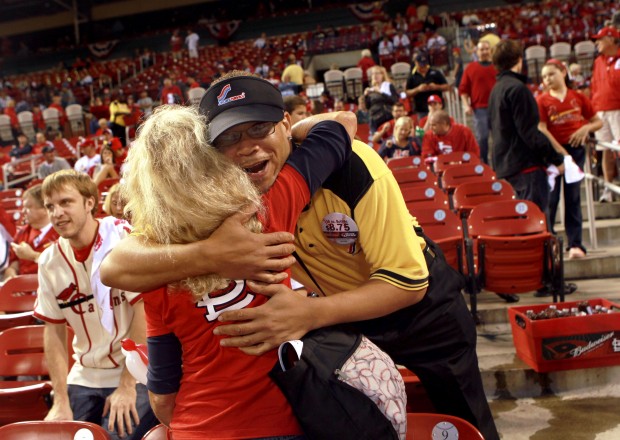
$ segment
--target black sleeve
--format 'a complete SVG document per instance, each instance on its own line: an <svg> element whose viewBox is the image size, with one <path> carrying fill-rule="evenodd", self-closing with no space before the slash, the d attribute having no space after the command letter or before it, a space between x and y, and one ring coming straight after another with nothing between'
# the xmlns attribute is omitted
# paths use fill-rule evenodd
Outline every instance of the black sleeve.
<svg viewBox="0 0 620 440"><path fill-rule="evenodd" d="M334 121L324 121L316 124L311 130L306 138L299 147L294 150L287 162L301 174L307 182L311 195L315 193L330 175L341 167L351 154L351 140L344 126Z"/></svg>
<svg viewBox="0 0 620 440"><path fill-rule="evenodd" d="M156 394L171 394L177 392L180 386L181 378L183 373L182 368L182 349L180 341L173 333L147 338L147 343L149 363L147 373L147 386L148 390Z"/></svg>

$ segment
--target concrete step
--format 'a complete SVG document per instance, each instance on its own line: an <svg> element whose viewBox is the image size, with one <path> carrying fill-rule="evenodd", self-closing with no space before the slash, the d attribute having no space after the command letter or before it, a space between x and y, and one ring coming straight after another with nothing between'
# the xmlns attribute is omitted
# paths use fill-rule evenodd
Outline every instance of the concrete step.
<svg viewBox="0 0 620 440"><path fill-rule="evenodd" d="M616 218L612 219L606 219L596 220L595 223L597 234L598 246L602 247L609 246L620 246L620 218ZM583 243L586 248L590 247L591 243L590 238L589 221L583 221ZM564 227L560 225L556 225L554 228L557 234L562 234L565 238Z"/></svg>
<svg viewBox="0 0 620 440"><path fill-rule="evenodd" d="M620 218L620 202L606 203L602 203L594 202L595 219L615 219ZM583 221L589 220L585 199L582 199L581 208ZM556 224L560 223L561 220L559 208L555 221Z"/></svg>
<svg viewBox="0 0 620 440"><path fill-rule="evenodd" d="M569 280L597 278L620 276L620 246L614 246L587 250L589 251L585 258L571 260L566 258L567 254L565 254L564 266L565 270L565 278Z"/></svg>

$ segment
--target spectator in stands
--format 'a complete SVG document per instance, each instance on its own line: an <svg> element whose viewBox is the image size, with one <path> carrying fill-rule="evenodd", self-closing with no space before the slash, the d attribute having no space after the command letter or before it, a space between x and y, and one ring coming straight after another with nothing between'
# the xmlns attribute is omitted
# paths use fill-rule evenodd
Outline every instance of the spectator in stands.
<svg viewBox="0 0 620 440"><path fill-rule="evenodd" d="M175 29L172 35L170 40L170 44L172 55L175 60L180 60L182 56L182 52L181 52L183 45L183 40L178 29Z"/></svg>
<svg viewBox="0 0 620 440"><path fill-rule="evenodd" d="M52 97L52 102L49 106L49 108L53 108L57 110L59 114L59 123L62 131L67 121L67 117L64 108L62 104L62 99L61 95L56 93Z"/></svg>
<svg viewBox="0 0 620 440"><path fill-rule="evenodd" d="M100 166L96 168L93 173L94 174L93 181L98 185L103 181L107 179L119 179L119 172L116 165L115 160L115 154L112 148L108 145L104 145L100 154Z"/></svg>
<svg viewBox="0 0 620 440"><path fill-rule="evenodd" d="M384 34L378 46L378 53L380 58L385 57L390 57L393 55L394 51L394 46L388 35Z"/></svg>
<svg viewBox="0 0 620 440"><path fill-rule="evenodd" d="M33 125L35 130L45 131L46 127L41 108L37 105L36 105L32 107L33 117Z"/></svg>
<svg viewBox="0 0 620 440"><path fill-rule="evenodd" d="M492 61L491 47L489 41L480 41L477 45L477 51L478 61L470 62L464 72L459 90L465 114L474 116L474 130L476 135L476 139L480 147L480 157L484 163L488 164L489 136L489 127L488 102L491 91L496 82L497 71Z"/></svg>
<svg viewBox="0 0 620 440"><path fill-rule="evenodd" d="M294 91L293 95L300 92L304 82L304 71L302 67L297 63L295 55L291 54L288 58L288 65L284 70L281 77L281 82L279 86L281 91L290 89L291 87Z"/></svg>
<svg viewBox="0 0 620 440"><path fill-rule="evenodd" d="M160 100L162 104L169 104L180 103L184 100L182 98L183 94L181 90L177 85L173 85L171 78L165 78L163 82L163 87L160 94Z"/></svg>
<svg viewBox="0 0 620 440"><path fill-rule="evenodd" d="M198 46L199 38L198 34L191 29L189 29L187 35L185 39L185 44L187 45L189 56L189 58L198 59Z"/></svg>
<svg viewBox="0 0 620 440"><path fill-rule="evenodd" d="M130 220L125 217L124 209L126 204L126 200L122 197L120 182L110 187L104 201L103 207L103 211L107 214L112 216L118 219Z"/></svg>
<svg viewBox="0 0 620 440"><path fill-rule="evenodd" d="M120 344L121 340L128 337L137 343L146 343L144 308L140 294L124 292L104 286L99 279L99 266L103 258L130 230L129 225L116 219L94 219L98 200L97 187L89 177L73 170L65 170L51 175L44 181L42 189L44 204L49 214L50 221L60 236L57 246L51 246L39 257L39 283L35 316L45 322L44 350L54 391L53 405L44 420L86 420L99 424L115 439L138 440L157 423L150 407L146 387L136 382L126 367ZM67 345L67 325L71 326L75 333L73 344L75 362L70 369Z"/></svg>
<svg viewBox="0 0 620 440"><path fill-rule="evenodd" d="M400 28L396 30L397 32L392 41L395 54L399 57L404 55L408 60L410 53L411 42L409 38L405 33L404 29Z"/></svg>
<svg viewBox="0 0 620 440"><path fill-rule="evenodd" d="M456 152L468 152L477 157L479 157L480 152L479 147L471 130L466 126L456 123L452 123L449 114L443 110L438 110L429 116L430 124L430 130L425 133L422 144L422 153L425 157L434 156Z"/></svg>
<svg viewBox="0 0 620 440"><path fill-rule="evenodd" d="M427 104L429 108L429 113L424 117L419 120L419 127L423 129L425 132L431 129L431 116L439 111L443 110L443 102L442 98L438 95L432 95L427 99ZM454 124L455 122L451 116L450 118L451 124Z"/></svg>
<svg viewBox="0 0 620 440"><path fill-rule="evenodd" d="M24 133L20 132L17 137L18 144L13 146L9 152L9 156L15 159L19 159L20 158L28 155L32 153L32 147L28 140L27 136Z"/></svg>
<svg viewBox="0 0 620 440"><path fill-rule="evenodd" d="M131 110L128 105L125 96L119 93L118 92L109 105L110 117L109 125L114 136L120 140L122 145L126 145L126 127L125 116L131 114Z"/></svg>
<svg viewBox="0 0 620 440"><path fill-rule="evenodd" d="M95 170L101 166L101 156L96 153L96 146L93 139L85 139L77 144L81 155L81 157L75 162L74 169L79 172L85 173L91 177L94 177Z"/></svg>
<svg viewBox="0 0 620 440"><path fill-rule="evenodd" d="M450 75L454 80L454 87L459 88L461 83L464 70L464 66L460 48L455 46L452 49L453 68Z"/></svg>
<svg viewBox="0 0 620 440"><path fill-rule="evenodd" d="M392 119L383 123L372 136L373 145L381 145L385 141L390 138L393 134L396 121L401 117L407 115L404 104L399 101L393 104L391 111Z"/></svg>
<svg viewBox="0 0 620 440"><path fill-rule="evenodd" d="M358 99L358 107L356 113L357 120L358 126L362 124L368 124L369 122L369 117L364 97L362 96L361 95Z"/></svg>
<svg viewBox="0 0 620 440"><path fill-rule="evenodd" d="M253 46L258 49L261 50L265 48L267 44L267 37L265 32L262 32L260 36L254 41Z"/></svg>
<svg viewBox="0 0 620 440"><path fill-rule="evenodd" d="M369 83L370 79L367 74L368 69L374 66L376 66L370 50L368 49L363 49L361 53L361 58L356 65L362 70L362 74L363 82L365 86Z"/></svg>
<svg viewBox="0 0 620 440"><path fill-rule="evenodd" d="M288 112L291 117L291 125L294 125L298 122L308 117L307 104L304 98L298 95L293 95L284 97L284 107L286 112Z"/></svg>
<svg viewBox="0 0 620 440"><path fill-rule="evenodd" d="M67 169L71 169L71 165L67 161L66 159L60 157L56 157L56 152L54 146L45 146L42 150L43 157L45 161L40 165L37 172L40 179L45 179L49 175L61 170Z"/></svg>
<svg viewBox="0 0 620 440"><path fill-rule="evenodd" d="M536 98L540 117L539 130L547 136L555 150L564 156L571 156L574 162L583 170L586 151L584 147L589 135L602 127L602 121L595 113L589 99L584 95L568 88L567 83L567 70L559 60L549 59L542 69L542 79L547 91ZM581 181L568 184L562 176L558 176L551 194L549 213L549 223L553 232L562 183L564 187L563 191L565 208L564 212L565 218L564 222L567 238L567 248L569 252L569 258L585 258L586 250L582 243L582 220L580 196Z"/></svg>
<svg viewBox="0 0 620 440"><path fill-rule="evenodd" d="M104 118L102 118L98 120L98 127L95 133L95 136L101 139L103 139L104 133L108 132L106 131L111 131L110 129L108 120Z"/></svg>
<svg viewBox="0 0 620 440"><path fill-rule="evenodd" d="M6 105L3 111L4 115L6 115L10 118L10 122L13 132L17 132L19 129L19 122L17 117L17 113L15 109L15 100L11 99L6 99Z"/></svg>
<svg viewBox="0 0 620 440"><path fill-rule="evenodd" d="M41 185L39 184L31 187L24 192L22 198L23 202L22 213L25 225L19 228L13 240L9 258L9 266L4 273L4 282L17 275L36 274L38 270L38 260L40 255L44 250L58 239L59 235L52 227L46 210L44 206L41 191Z"/></svg>
<svg viewBox="0 0 620 440"><path fill-rule="evenodd" d="M446 91L450 88L443 74L437 69L430 67L428 56L423 53L416 53L413 58L415 66L407 81L406 88L406 93L409 98L412 99L413 107L417 113L419 118L426 116L429 112L427 101L431 95Z"/></svg>
<svg viewBox="0 0 620 440"><path fill-rule="evenodd" d="M592 101L595 110L603 123L603 128L595 133L598 141L611 142L620 140L620 89L617 84L620 80L620 62L618 58L620 54L620 32L614 27L609 26L603 28L594 36L599 56L595 59L591 81ZM616 162L616 153L609 149L603 149L602 168L605 182L612 183L618 172ZM605 187L599 201L604 202L613 202L613 193L609 188Z"/></svg>
<svg viewBox="0 0 620 440"><path fill-rule="evenodd" d="M135 126L139 124L142 119L143 115L140 106L136 103L133 95L127 95L127 105L131 113L125 115L124 120L126 127Z"/></svg>
<svg viewBox="0 0 620 440"><path fill-rule="evenodd" d="M36 144L33 147L32 154L42 154L43 150L44 147L48 146L53 148L54 147L53 143L48 140L43 132L37 132L35 135Z"/></svg>
<svg viewBox="0 0 620 440"><path fill-rule="evenodd" d="M573 63L569 65L568 73L569 77L569 85L570 83L574 89L580 89L586 86L586 82L585 78L582 73L582 69L580 63Z"/></svg>
<svg viewBox="0 0 620 440"><path fill-rule="evenodd" d="M447 44L446 39L435 30L432 34L427 43L427 48L429 51L439 51L446 50Z"/></svg>
<svg viewBox="0 0 620 440"><path fill-rule="evenodd" d="M385 160L396 158L421 155L422 151L420 143L416 138L412 136L413 126L411 119L407 116L402 116L396 120L394 131L394 135L384 143L381 146L378 151L378 154Z"/></svg>
<svg viewBox="0 0 620 440"><path fill-rule="evenodd" d="M144 90L140 92L140 97L137 102L138 105L143 113L145 118L149 116L152 112L153 108L153 101L148 94L149 93L145 90Z"/></svg>
<svg viewBox="0 0 620 440"><path fill-rule="evenodd" d="M370 121L370 130L371 134L375 133L380 125L392 119L391 109L393 105L399 98L395 88L388 76L385 68L381 66L374 66L368 70L370 77L370 85L364 91L364 95L369 113Z"/></svg>

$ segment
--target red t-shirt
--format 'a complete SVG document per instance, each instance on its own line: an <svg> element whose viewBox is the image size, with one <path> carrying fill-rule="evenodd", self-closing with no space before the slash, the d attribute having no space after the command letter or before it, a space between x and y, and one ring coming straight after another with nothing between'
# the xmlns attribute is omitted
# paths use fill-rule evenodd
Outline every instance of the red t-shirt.
<svg viewBox="0 0 620 440"><path fill-rule="evenodd" d="M29 225L25 225L18 230L14 238L14 243L20 243L25 242L31 246L33 250L40 253L44 251L47 247L56 242L59 236L55 229L50 225L49 229L44 233L40 230L34 229ZM12 248L11 247L9 259L10 263L19 260L19 275L30 274L38 274L38 264L33 261L27 260L19 259Z"/></svg>
<svg viewBox="0 0 620 440"><path fill-rule="evenodd" d="M471 130L465 126L457 123L452 125L448 133L442 136L438 136L431 130L426 131L423 139L422 156L436 156L453 152L469 152L473 154L478 158L480 154L479 147Z"/></svg>
<svg viewBox="0 0 620 440"><path fill-rule="evenodd" d="M371 67L375 66L375 63L373 59L368 57L363 57L358 61L357 66L358 67L362 69L362 77L364 81L368 81L367 70Z"/></svg>
<svg viewBox="0 0 620 440"><path fill-rule="evenodd" d="M471 104L474 109L483 108L487 108L490 94L496 82L497 71L493 64L484 65L479 62L473 62L468 64L464 71L459 88L459 93L469 95L471 100Z"/></svg>
<svg viewBox="0 0 620 440"><path fill-rule="evenodd" d="M175 85L173 85L169 87L164 87L161 92L161 98L162 104L170 104L175 103L174 95L178 99L182 99L183 95L179 87Z"/></svg>
<svg viewBox="0 0 620 440"><path fill-rule="evenodd" d="M174 333L183 346L183 375L177 396L171 426L175 439L200 439L211 438L226 439L255 438L301 434L301 430L285 397L267 375L278 359L276 349L258 357L245 354L236 348L220 347L220 337L213 335L213 331L219 324L217 318L222 311L250 307L257 307L269 299L248 290L245 281L232 281L228 288L208 295L208 300L195 303L190 295L185 293L168 293L165 287L144 295L147 324L147 336L151 337ZM294 231L297 218L310 199L309 189L303 177L289 165L285 165L272 187L263 197L266 215L263 222L266 231Z"/></svg>
<svg viewBox="0 0 620 440"><path fill-rule="evenodd" d="M560 144L564 145L569 143L569 138L574 132L587 123L595 114L591 102L584 94L568 89L565 99L561 101L546 92L536 98L540 116L540 121L546 123L549 131Z"/></svg>
<svg viewBox="0 0 620 440"><path fill-rule="evenodd" d="M620 110L620 49L616 56L612 57L608 57L600 55L595 59L591 81L591 101L595 111L603 111Z"/></svg>

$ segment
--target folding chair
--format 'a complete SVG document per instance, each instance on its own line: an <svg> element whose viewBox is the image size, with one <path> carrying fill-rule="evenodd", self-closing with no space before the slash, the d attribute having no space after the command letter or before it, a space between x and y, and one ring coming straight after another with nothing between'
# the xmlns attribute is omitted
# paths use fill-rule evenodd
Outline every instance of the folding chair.
<svg viewBox="0 0 620 440"><path fill-rule="evenodd" d="M19 275L8 280L0 289L0 311L7 312L25 312L33 310L36 297L36 293L38 286L38 278L36 274L28 274L26 275Z"/></svg>
<svg viewBox="0 0 620 440"><path fill-rule="evenodd" d="M427 236L433 240L442 250L449 265L461 273L464 273L463 254L463 232L461 222L457 216L447 208L416 208L410 209L410 213L415 217L418 223L422 228Z"/></svg>
<svg viewBox="0 0 620 440"><path fill-rule="evenodd" d="M357 67L352 67L344 70L344 78L346 89L347 100L357 102L357 98L363 95L363 73L361 68Z"/></svg>
<svg viewBox="0 0 620 440"><path fill-rule="evenodd" d="M447 194L445 193L436 185L424 186L414 186L401 188L402 195L409 211L420 209L449 209L449 203Z"/></svg>
<svg viewBox="0 0 620 440"><path fill-rule="evenodd" d="M33 113L29 111L23 111L19 113L18 112L17 116L21 131L28 137L29 141L33 142L35 139L35 131L33 117Z"/></svg>
<svg viewBox="0 0 620 440"><path fill-rule="evenodd" d="M570 44L566 42L558 42L553 44L549 47L550 57L561 61L568 62L570 58L572 49Z"/></svg>
<svg viewBox="0 0 620 440"><path fill-rule="evenodd" d="M461 184L457 187L452 195L453 206L461 218L468 216L472 209L476 206L483 203L514 199L515 195L514 190L510 184L504 180L498 180L494 181L470 182Z"/></svg>
<svg viewBox="0 0 620 440"><path fill-rule="evenodd" d="M426 167L412 168L402 168L394 170L392 172L401 189L405 187L418 186L420 185L429 186L436 182L436 176Z"/></svg>
<svg viewBox="0 0 620 440"><path fill-rule="evenodd" d="M448 439L471 440L484 440L484 438L477 428L467 421L454 416L441 414L423 413L407 413L407 440L430 439Z"/></svg>
<svg viewBox="0 0 620 440"><path fill-rule="evenodd" d="M197 88L192 88L188 90L188 99L190 104L195 106L199 105L202 98L206 92L205 88L199 87L195 87Z"/></svg>
<svg viewBox="0 0 620 440"><path fill-rule="evenodd" d="M417 168L422 167L427 168L420 156L414 156L412 157L402 157L389 159L387 163L389 169L393 170L401 168L411 168L409 167Z"/></svg>
<svg viewBox="0 0 620 440"><path fill-rule="evenodd" d="M58 130L60 129L60 113L57 109L53 108L46 108L42 112L46 127L51 128Z"/></svg>
<svg viewBox="0 0 620 440"><path fill-rule="evenodd" d="M40 439L53 440L80 440L84 439L97 440L108 440L111 438L103 427L89 422L81 421L25 421L7 425L0 427L0 437L4 440Z"/></svg>
<svg viewBox="0 0 620 440"><path fill-rule="evenodd" d="M578 42L574 45L574 51L577 62L582 68L582 73L584 77L588 77L591 75L592 67L596 52L596 48L594 43L588 39L584 41Z"/></svg>
<svg viewBox="0 0 620 440"><path fill-rule="evenodd" d="M398 92L402 92L406 89L406 85L409 75L411 71L411 64L404 62L397 62L392 64L390 68L391 73L394 83L394 85Z"/></svg>
<svg viewBox="0 0 620 440"><path fill-rule="evenodd" d="M325 72L324 75L325 88L327 89L331 97L335 99L342 99L344 95L344 88L343 83L344 75L342 71L333 69Z"/></svg>
<svg viewBox="0 0 620 440"><path fill-rule="evenodd" d="M449 194L453 193L457 186L464 183L479 181L488 181L495 180L496 176L495 173L488 165L480 163L476 164L469 163L456 166L451 166L444 170L440 180L442 188Z"/></svg>
<svg viewBox="0 0 620 440"><path fill-rule="evenodd" d="M541 69L545 62L547 57L546 50L545 46L538 45L534 45L529 47L525 49L525 60L527 64L528 76L533 79L537 83L541 83L540 75Z"/></svg>
<svg viewBox="0 0 620 440"><path fill-rule="evenodd" d="M0 140L4 143L9 143L15 141L11 125L11 121L9 115L0 114Z"/></svg>
<svg viewBox="0 0 620 440"><path fill-rule="evenodd" d="M555 303L559 293L560 301L564 302L564 274L562 248L562 239L548 232L545 215L534 203L523 200L505 200L480 204L472 209L467 221L468 237L465 242L469 281L472 298L483 288L489 291L499 293L524 293L534 291L544 287L550 287ZM476 314L475 301L472 305L472 314ZM474 262L477 255L477 266Z"/></svg>
<svg viewBox="0 0 620 440"><path fill-rule="evenodd" d="M163 424L159 424L147 432L142 438L142 440L170 440L172 437L169 429Z"/></svg>

